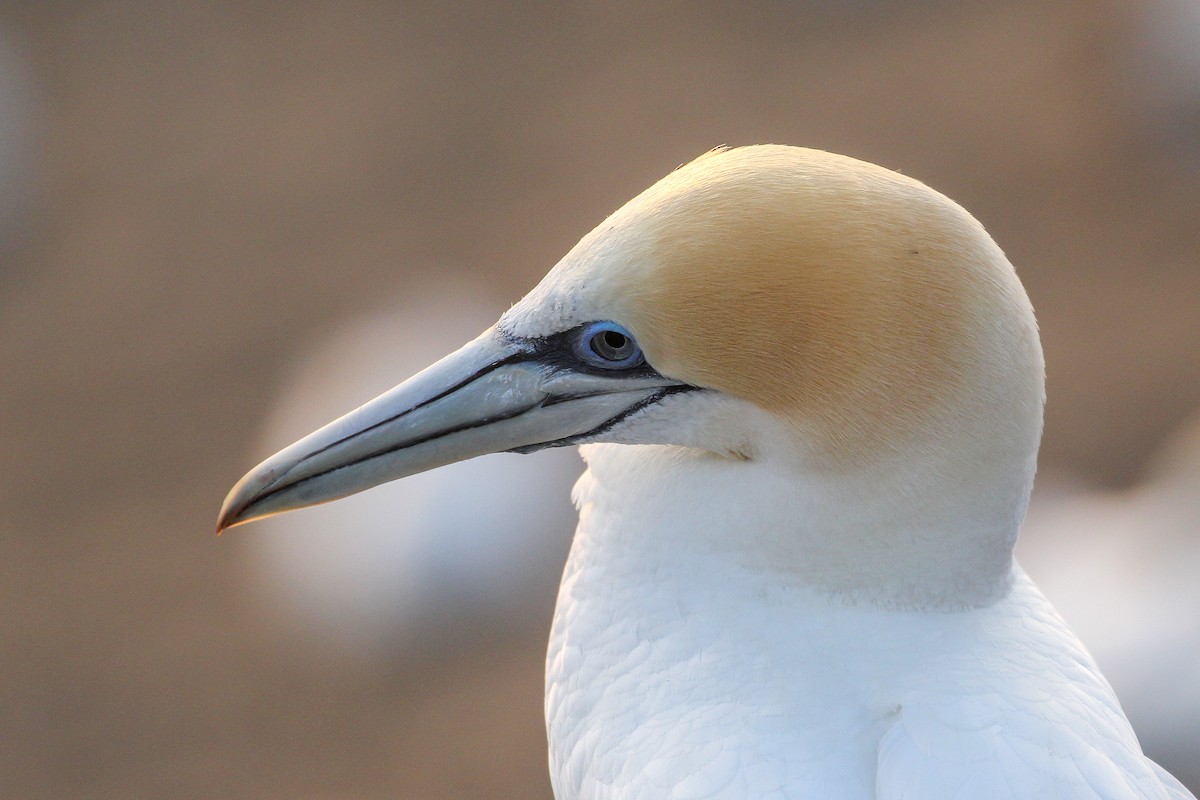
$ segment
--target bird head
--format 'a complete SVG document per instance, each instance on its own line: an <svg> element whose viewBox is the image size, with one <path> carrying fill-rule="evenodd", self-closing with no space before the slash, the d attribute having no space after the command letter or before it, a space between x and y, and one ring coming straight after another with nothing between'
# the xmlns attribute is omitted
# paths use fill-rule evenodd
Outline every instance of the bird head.
<svg viewBox="0 0 1200 800"><path fill-rule="evenodd" d="M1013 469L1026 495L1041 429L1042 357L1032 310L1009 262L981 226L960 206L911 178L847 157L793 147L766 145L711 151L670 174L621 208L581 240L532 291L481 336L399 386L268 459L245 476L227 497L218 528L348 495L383 482L480 454L596 442L673 445L734 463L771 460L810 474L869 473L884 464L906 463L912 472L963 482L987 476L980 470Z"/></svg>

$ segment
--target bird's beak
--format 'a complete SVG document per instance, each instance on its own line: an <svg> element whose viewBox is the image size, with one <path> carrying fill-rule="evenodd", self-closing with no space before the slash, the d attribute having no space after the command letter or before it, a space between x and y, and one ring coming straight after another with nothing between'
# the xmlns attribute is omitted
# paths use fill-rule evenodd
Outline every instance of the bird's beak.
<svg viewBox="0 0 1200 800"><path fill-rule="evenodd" d="M400 385L274 455L246 474L229 493L218 518L217 532L248 521L348 496L376 485L461 460L497 451L527 452L551 446L571 444L599 435L627 416L670 393L688 388L647 368L630 374L577 369L550 340L511 339L494 328Z"/></svg>

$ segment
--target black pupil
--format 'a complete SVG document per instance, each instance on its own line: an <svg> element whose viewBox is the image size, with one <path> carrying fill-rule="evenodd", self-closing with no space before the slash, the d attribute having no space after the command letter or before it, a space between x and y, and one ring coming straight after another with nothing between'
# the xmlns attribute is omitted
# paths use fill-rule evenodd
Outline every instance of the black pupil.
<svg viewBox="0 0 1200 800"><path fill-rule="evenodd" d="M599 333L593 337L593 348L600 356L609 360L621 360L629 356L632 350L631 340L619 331L607 330Z"/></svg>

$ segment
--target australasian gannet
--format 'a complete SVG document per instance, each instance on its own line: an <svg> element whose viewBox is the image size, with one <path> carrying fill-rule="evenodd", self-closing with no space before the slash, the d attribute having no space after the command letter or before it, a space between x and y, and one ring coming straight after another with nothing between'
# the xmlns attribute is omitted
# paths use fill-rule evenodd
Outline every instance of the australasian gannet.
<svg viewBox="0 0 1200 800"><path fill-rule="evenodd" d="M1145 756L1112 691L1083 647L1011 557L1028 500L1042 426L1043 360L1032 309L1010 263L980 225L961 207L915 180L847 157L778 145L712 151L668 175L586 235L531 293L473 342L382 396L268 459L242 479L225 501L218 528L348 495L379 483L483 453L580 444L588 467L574 490L581 517L560 589L548 654L546 704L552 784L558 798L1192 798L1184 787Z"/></svg>

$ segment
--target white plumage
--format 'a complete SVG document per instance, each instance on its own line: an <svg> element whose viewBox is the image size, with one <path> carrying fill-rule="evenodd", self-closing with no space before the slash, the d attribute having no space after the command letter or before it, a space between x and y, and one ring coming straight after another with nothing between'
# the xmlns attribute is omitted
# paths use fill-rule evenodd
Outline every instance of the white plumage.
<svg viewBox="0 0 1200 800"><path fill-rule="evenodd" d="M730 495L747 496L750 508L770 508L770 515L717 516L731 543L785 521L793 509L758 503L770 478L749 473L745 484L704 466L681 478L678 463L660 466L615 445L594 445L586 449L590 469L577 490L584 514L563 583L549 651L547 707L557 798L971 798L1189 798L1190 794L1145 758L1115 696L1086 651L1030 580L1018 569L1008 596L982 609L898 610L834 603L780 571L742 564L732 545L705 554L687 553L670 534L691 538L690 528L709 524Z"/></svg>

